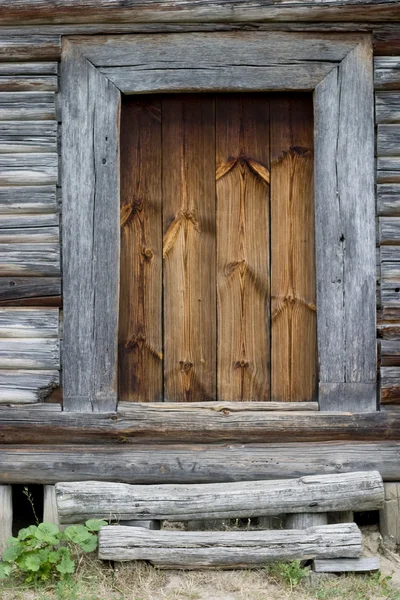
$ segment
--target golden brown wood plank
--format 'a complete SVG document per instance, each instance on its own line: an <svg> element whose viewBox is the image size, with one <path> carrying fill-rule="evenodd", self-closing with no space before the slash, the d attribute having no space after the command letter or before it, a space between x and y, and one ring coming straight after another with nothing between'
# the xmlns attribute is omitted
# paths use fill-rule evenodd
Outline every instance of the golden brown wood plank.
<svg viewBox="0 0 400 600"><path fill-rule="evenodd" d="M313 120L311 95L278 95L271 97L271 300L272 318L271 357L272 378L271 399L282 401L304 401L314 399L316 388L316 340L314 228L313 167Z"/></svg>
<svg viewBox="0 0 400 600"><path fill-rule="evenodd" d="M218 396L219 400L261 401L270 399L269 361L270 357L269 308L270 283L269 278L269 100L267 96L218 96L216 106L217 188L217 283L218 305Z"/></svg>
<svg viewBox="0 0 400 600"><path fill-rule="evenodd" d="M215 273L215 122L214 99L209 96L172 96L164 98L162 104L163 119L162 130L163 163L164 293L164 346L165 350L164 389L165 401L198 401L216 399L216 296Z"/></svg>
<svg viewBox="0 0 400 600"><path fill-rule="evenodd" d="M119 399L126 401L162 401L163 374L162 355L162 227L161 184L161 104L157 98L144 98L137 101L131 101L123 106L121 129L121 282L119 336Z"/></svg>

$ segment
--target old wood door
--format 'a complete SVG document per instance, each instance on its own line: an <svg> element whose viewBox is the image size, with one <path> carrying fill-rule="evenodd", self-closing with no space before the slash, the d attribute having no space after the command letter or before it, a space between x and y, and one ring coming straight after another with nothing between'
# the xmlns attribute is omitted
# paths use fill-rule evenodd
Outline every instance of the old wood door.
<svg viewBox="0 0 400 600"><path fill-rule="evenodd" d="M119 400L139 402L227 400L242 401L310 401L316 397L316 338L313 171L313 119L311 94L198 94L136 97L124 100L121 124L121 281L119 335Z"/></svg>

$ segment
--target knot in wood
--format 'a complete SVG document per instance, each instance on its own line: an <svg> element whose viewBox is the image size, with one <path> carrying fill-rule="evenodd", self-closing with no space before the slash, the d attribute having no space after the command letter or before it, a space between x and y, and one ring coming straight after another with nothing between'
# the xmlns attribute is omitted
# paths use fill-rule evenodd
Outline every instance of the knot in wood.
<svg viewBox="0 0 400 600"><path fill-rule="evenodd" d="M130 350L136 347L137 346L142 346L146 339L146 338L144 334L139 334L135 336L134 336L129 340L126 342L125 347L126 349Z"/></svg>
<svg viewBox="0 0 400 600"><path fill-rule="evenodd" d="M179 361L180 367L182 372L188 373L192 368L194 366L192 362L188 361Z"/></svg>
<svg viewBox="0 0 400 600"><path fill-rule="evenodd" d="M142 253L145 257L146 259L151 260L153 259L154 255L154 254L153 250L149 247L143 247L142 249Z"/></svg>
<svg viewBox="0 0 400 600"><path fill-rule="evenodd" d="M234 369L241 368L249 368L249 362L244 360L240 360L242 361L236 361L234 365Z"/></svg>

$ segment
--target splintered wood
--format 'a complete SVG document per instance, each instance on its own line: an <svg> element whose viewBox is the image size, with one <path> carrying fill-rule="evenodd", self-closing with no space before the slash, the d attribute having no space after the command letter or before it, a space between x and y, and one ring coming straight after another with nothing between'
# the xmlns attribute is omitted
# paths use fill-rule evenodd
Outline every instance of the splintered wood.
<svg viewBox="0 0 400 600"><path fill-rule="evenodd" d="M315 399L316 375L316 325L313 192L313 120L311 95L305 94L271 96L267 94L187 95L136 97L127 101L122 111L121 170L121 280L119 342L119 397L125 401L200 402L206 400L237 401L309 401Z"/></svg>

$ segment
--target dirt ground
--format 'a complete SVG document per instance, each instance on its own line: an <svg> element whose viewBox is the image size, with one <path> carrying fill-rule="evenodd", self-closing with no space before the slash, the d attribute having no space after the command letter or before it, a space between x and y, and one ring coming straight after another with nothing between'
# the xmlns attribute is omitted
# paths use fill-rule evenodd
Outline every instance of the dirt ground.
<svg viewBox="0 0 400 600"><path fill-rule="evenodd" d="M367 575L319 575L308 572L299 584L295 586L272 567L254 570L185 572L181 571L162 571L142 563L122 563L111 565L86 556L82 557L73 584L61 584L35 590L10 582L0 583L0 600L283 600L287 598L294 600L328 600L332 599L355 600L400 600L400 556L383 548L377 526L363 528L365 555L381 555L381 572Z"/></svg>

